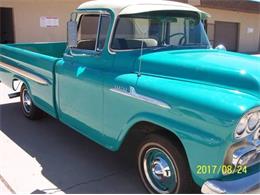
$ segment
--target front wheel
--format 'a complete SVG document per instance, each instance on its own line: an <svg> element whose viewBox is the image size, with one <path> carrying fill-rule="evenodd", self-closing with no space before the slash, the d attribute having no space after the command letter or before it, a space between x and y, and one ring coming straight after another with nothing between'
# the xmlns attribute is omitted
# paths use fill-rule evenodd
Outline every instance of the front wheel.
<svg viewBox="0 0 260 195"><path fill-rule="evenodd" d="M25 116L30 119L33 120L39 119L43 117L43 111L42 111L37 107L34 104L32 100L31 95L28 89L24 84L21 88L20 97L22 108L22 110Z"/></svg>
<svg viewBox="0 0 260 195"><path fill-rule="evenodd" d="M144 184L147 190L151 193L187 193L191 192L192 186L192 179L186 157L184 156L182 146L172 144L169 140L161 136L157 135L149 135L140 145L138 152L138 167L139 173Z"/></svg>

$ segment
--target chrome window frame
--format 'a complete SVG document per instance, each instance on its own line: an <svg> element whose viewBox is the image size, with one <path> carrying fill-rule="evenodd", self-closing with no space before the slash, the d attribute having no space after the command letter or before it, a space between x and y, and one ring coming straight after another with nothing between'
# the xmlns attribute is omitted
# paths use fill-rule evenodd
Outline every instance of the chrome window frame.
<svg viewBox="0 0 260 195"><path fill-rule="evenodd" d="M102 15L109 15L110 19L110 25L112 20L111 19L112 17L110 12L105 10L87 10L83 9L85 10L76 10L76 11L71 13L71 20L74 15L75 15L75 20L77 23L77 27L79 31L80 21L80 17L81 19L82 15L91 15L89 14L97 15L99 16L98 27L96 35L95 49L94 50L82 49L75 48L71 48L71 50L76 52L79 53L83 54L83 56L89 55L93 54L92 55L103 53L102 52L105 47L105 45L100 51L98 48L99 39L101 23L101 19ZM109 38L110 41L110 35L107 34L106 40L107 39Z"/></svg>

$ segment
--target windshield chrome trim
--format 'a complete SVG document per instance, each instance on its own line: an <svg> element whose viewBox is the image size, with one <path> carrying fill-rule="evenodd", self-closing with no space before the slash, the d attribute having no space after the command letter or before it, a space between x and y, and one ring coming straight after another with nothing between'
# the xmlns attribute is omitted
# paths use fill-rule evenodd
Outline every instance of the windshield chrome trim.
<svg viewBox="0 0 260 195"><path fill-rule="evenodd" d="M112 47L112 43L116 29L118 23L121 15L119 15L115 17L112 25L112 31L111 29L108 45L108 52L111 54L116 54L118 52L122 52L137 51L141 49L142 48L132 49L123 49L121 50L117 49L113 49ZM210 42L207 34L204 27L203 26L203 31L205 34L207 38L208 46L208 48L205 49L212 49L213 48ZM143 48L146 49L155 49L160 47L152 47L150 48ZM204 49L206 48L193 48L196 49ZM202 22L201 25L203 25ZM185 50L185 48L182 49ZM182 50L180 49L179 49L177 50ZM191 49L190 47L189 49Z"/></svg>

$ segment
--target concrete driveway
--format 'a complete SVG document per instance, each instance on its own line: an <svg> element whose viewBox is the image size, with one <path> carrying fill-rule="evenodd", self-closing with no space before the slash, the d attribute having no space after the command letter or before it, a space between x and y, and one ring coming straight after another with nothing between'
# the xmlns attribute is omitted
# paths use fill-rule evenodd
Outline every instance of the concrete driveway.
<svg viewBox="0 0 260 195"><path fill-rule="evenodd" d="M125 162L120 154L111 152L105 149L67 127L51 117L47 117L38 121L30 121L24 117L20 108L19 99L9 100L6 96L11 90L0 83L0 166L0 194L21 193L146 193L134 168Z"/></svg>

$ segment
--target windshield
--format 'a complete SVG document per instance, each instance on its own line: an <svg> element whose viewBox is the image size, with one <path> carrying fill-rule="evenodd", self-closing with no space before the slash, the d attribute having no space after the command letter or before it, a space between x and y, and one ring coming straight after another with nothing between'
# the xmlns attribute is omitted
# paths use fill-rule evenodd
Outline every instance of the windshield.
<svg viewBox="0 0 260 195"><path fill-rule="evenodd" d="M142 14L134 15L130 15L120 16L117 23L112 43L111 48L115 50L119 50L140 49L143 45L143 48L164 49L162 48L182 49L199 48L197 49L207 48L211 47L209 42L203 25L198 14L194 12L167 12L151 12Z"/></svg>

